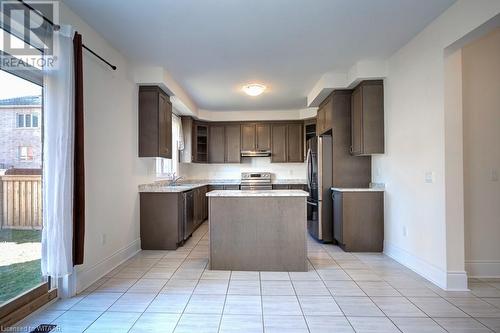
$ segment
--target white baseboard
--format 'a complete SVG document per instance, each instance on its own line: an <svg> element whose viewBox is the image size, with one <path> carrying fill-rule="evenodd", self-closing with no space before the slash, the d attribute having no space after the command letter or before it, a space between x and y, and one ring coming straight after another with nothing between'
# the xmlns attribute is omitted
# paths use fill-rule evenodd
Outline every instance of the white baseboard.
<svg viewBox="0 0 500 333"><path fill-rule="evenodd" d="M430 263L389 242L384 241L384 254L399 262L444 290L450 290L457 291L468 290L467 285L467 272L460 272L452 271L448 272L441 269Z"/></svg>
<svg viewBox="0 0 500 333"><path fill-rule="evenodd" d="M500 261L496 260L470 260L465 262L466 270L470 278L500 278Z"/></svg>
<svg viewBox="0 0 500 333"><path fill-rule="evenodd" d="M96 264L90 267L81 270L77 268L76 277L76 292L80 293L91 285L121 264L135 255L141 250L141 244L140 237L123 248L117 251L109 257L105 258Z"/></svg>

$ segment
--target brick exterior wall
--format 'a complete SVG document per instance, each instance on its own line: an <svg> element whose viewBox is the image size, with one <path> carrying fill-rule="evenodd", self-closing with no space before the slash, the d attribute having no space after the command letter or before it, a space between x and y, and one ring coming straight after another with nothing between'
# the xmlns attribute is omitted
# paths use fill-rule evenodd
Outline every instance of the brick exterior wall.
<svg viewBox="0 0 500 333"><path fill-rule="evenodd" d="M42 123L41 110L40 106L0 106L0 169L7 169L12 167L19 168L41 168L42 147L41 142L41 127ZM17 114L27 114L38 113L38 128L16 128ZM28 161L19 159L19 146L33 147L33 160Z"/></svg>

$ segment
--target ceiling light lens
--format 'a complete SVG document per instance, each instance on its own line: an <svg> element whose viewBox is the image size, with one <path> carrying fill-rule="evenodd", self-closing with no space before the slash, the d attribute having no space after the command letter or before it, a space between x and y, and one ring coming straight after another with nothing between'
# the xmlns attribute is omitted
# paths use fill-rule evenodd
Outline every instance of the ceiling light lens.
<svg viewBox="0 0 500 333"><path fill-rule="evenodd" d="M259 84L248 84L243 87L243 90L247 95L252 96L257 96L261 94L265 91L266 87L266 86Z"/></svg>

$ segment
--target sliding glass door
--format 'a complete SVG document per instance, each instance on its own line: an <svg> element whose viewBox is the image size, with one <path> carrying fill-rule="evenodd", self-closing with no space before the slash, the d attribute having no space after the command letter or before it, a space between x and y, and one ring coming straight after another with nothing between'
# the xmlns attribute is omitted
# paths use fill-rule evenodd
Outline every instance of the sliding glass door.
<svg viewBox="0 0 500 333"><path fill-rule="evenodd" d="M30 290L44 282L41 273L40 263L41 255L42 203L42 87L36 84L0 69L0 282L0 305Z"/></svg>
<svg viewBox="0 0 500 333"><path fill-rule="evenodd" d="M0 60L0 326L8 326L30 313L22 309L32 302L40 303L40 297L46 297L50 288L48 279L41 275L41 259L42 205L42 201L43 111L43 75L37 60L42 58L42 52L34 49L30 56L31 64L27 65L26 60L9 53L4 47L6 38L10 40L11 45L28 46L21 40L1 29Z"/></svg>

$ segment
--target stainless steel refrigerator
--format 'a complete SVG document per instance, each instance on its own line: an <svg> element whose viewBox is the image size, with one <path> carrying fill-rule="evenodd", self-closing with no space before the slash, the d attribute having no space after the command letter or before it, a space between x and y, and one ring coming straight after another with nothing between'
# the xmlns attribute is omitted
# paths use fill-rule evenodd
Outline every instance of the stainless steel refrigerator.
<svg viewBox="0 0 500 333"><path fill-rule="evenodd" d="M321 136L312 138L307 141L307 177L309 196L307 202L307 224L308 232L315 238L320 241L327 242L333 241L332 204L331 196L332 178L332 136Z"/></svg>

